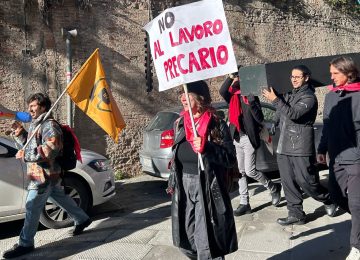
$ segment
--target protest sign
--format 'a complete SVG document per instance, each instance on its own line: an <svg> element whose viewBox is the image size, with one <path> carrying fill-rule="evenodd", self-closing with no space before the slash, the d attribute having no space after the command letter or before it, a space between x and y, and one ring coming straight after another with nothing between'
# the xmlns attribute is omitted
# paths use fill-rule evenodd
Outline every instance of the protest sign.
<svg viewBox="0 0 360 260"><path fill-rule="evenodd" d="M215 77L230 73L237 71L237 67L223 5L221 0L205 0L197 2L167 9L145 26L144 29L148 32L152 57L153 59L159 83L159 91L166 90L179 85L191 82Z"/></svg>

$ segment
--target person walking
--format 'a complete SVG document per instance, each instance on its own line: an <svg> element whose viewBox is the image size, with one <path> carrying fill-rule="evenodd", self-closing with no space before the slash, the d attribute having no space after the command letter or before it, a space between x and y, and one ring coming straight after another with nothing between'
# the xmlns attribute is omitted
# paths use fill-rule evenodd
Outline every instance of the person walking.
<svg viewBox="0 0 360 260"><path fill-rule="evenodd" d="M238 247L234 218L230 198L225 185L225 176L227 169L232 167L236 162L235 150L230 135L227 124L215 115L215 110L210 106L211 98L208 86L203 80L188 84L189 100L188 104L184 93L179 96L184 109L179 119L175 124L175 139L173 147L173 157L171 165L171 175L167 191L172 194L172 228L173 244L178 247L189 259L224 259L224 255L236 251ZM194 135L189 113L193 114L198 137ZM200 167L198 153L203 160L204 170Z"/></svg>
<svg viewBox="0 0 360 260"><path fill-rule="evenodd" d="M316 118L318 108L318 104L314 89L310 83L311 72L305 65L300 65L293 68L290 77L293 87L293 91L282 96L277 96L272 88L263 90L263 96L274 104L276 108L276 117L275 122L279 124L280 131L280 135L277 148L277 160L288 209L288 217L284 218L280 218L276 221L281 225L304 224L306 220L306 216L303 210L303 202L302 193L304 192L316 200L324 203L326 212L329 216L333 216L336 210L336 205L332 203L328 190L319 183L319 173L315 165L316 162L313 125Z"/></svg>
<svg viewBox="0 0 360 260"><path fill-rule="evenodd" d="M330 70L331 78L334 84L325 98L323 117L324 125L318 149L318 154L317 159L319 163L326 163L326 153L328 153L329 159L329 187L331 198L344 210L351 214L351 225L350 240L351 250L346 260L360 260L360 158L360 76L359 69L351 58L347 57L340 57L330 61Z"/></svg>
<svg viewBox="0 0 360 260"><path fill-rule="evenodd" d="M92 222L87 214L81 208L76 205L75 201L65 194L64 189L61 185L61 166L57 163L56 158L60 153L63 145L62 132L59 124L51 118L43 122L43 119L51 106L51 102L48 96L41 93L37 93L29 96L27 100L28 106L28 110L32 118L28 133L19 122L15 122L12 126L16 141L21 145L25 144L28 138L40 123L41 126L29 143L25 150L19 150L15 158L25 160L27 167L27 173L30 180L26 202L26 213L23 227L20 234L19 242L10 249L4 252L3 257L7 259L21 256L34 250L34 237L37 231L40 215L45 205L48 198L49 198L65 210L74 219L75 227L71 232L72 235L79 235Z"/></svg>
<svg viewBox="0 0 360 260"><path fill-rule="evenodd" d="M222 85L219 92L220 94L229 105L229 124L232 139L236 149L237 161L239 171L241 176L238 182L239 186L240 203L236 210L234 210L234 215L239 216L251 213L251 207L249 201L248 183L247 176L259 182L270 191L272 204L276 206L280 203L281 195L281 184L273 182L261 172L256 170L256 149L260 147L260 134L264 117L261 109L261 105L258 97L251 95L247 97L241 95L239 80L238 76L231 74Z"/></svg>

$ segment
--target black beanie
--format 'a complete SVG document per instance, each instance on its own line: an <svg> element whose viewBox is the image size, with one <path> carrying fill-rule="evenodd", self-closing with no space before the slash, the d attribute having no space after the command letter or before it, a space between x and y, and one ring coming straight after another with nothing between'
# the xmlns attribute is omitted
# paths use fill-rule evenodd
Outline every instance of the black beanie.
<svg viewBox="0 0 360 260"><path fill-rule="evenodd" d="M211 97L210 93L209 88L206 82L201 80L201 81L192 82L187 84L187 88L189 93L194 93L198 95L203 97L206 104L210 104L211 102Z"/></svg>

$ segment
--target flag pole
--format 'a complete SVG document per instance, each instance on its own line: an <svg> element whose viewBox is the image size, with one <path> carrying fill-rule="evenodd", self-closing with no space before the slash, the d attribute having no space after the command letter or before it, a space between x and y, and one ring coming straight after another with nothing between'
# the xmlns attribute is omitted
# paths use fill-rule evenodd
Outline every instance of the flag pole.
<svg viewBox="0 0 360 260"><path fill-rule="evenodd" d="M187 104L189 109L189 113L193 130L194 136L196 139L198 136L195 125L193 114L191 109L191 105L188 92L187 84L183 84L183 86L185 94ZM204 171L204 166L202 158L200 153L198 153L198 158L200 165L201 170Z"/></svg>
<svg viewBox="0 0 360 260"><path fill-rule="evenodd" d="M60 100L65 94L67 90L80 73L85 67L91 59L98 51L99 49L97 48L82 66L76 74L71 80L62 93L54 103L52 107L49 110L42 121L35 129L31 135L27 140L26 144L23 146L22 150L26 150L25 149L28 145L30 141L41 126L42 122L44 122L50 115L55 106L57 105Z"/></svg>

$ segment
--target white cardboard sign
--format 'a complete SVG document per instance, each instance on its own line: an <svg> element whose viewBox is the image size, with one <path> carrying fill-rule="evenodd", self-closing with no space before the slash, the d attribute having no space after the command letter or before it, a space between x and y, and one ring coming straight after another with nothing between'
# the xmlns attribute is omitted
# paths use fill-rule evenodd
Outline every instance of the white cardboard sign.
<svg viewBox="0 0 360 260"><path fill-rule="evenodd" d="M179 85L195 81L216 77L237 71L237 66L224 10L222 0L205 0L197 2L167 9L147 24L144 28L148 33L149 37L151 52L155 67L159 83L159 91L166 90Z"/></svg>

